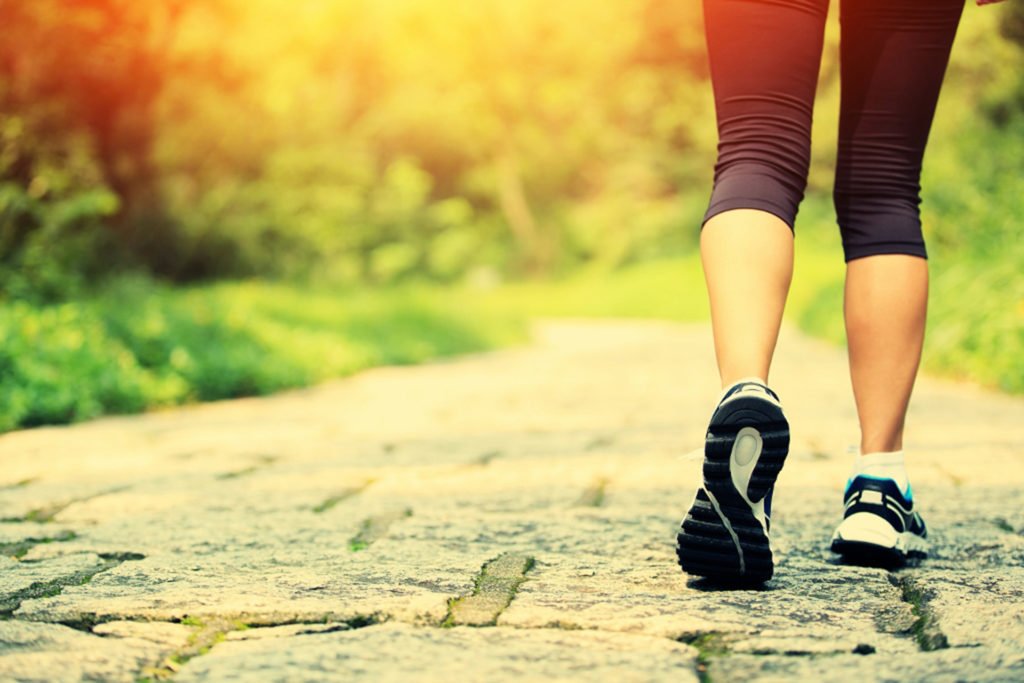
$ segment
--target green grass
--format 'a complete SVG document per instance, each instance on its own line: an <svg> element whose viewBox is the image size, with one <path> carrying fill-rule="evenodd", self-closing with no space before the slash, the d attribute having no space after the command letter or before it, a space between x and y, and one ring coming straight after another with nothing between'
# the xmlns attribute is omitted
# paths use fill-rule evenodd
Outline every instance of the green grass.
<svg viewBox="0 0 1024 683"><path fill-rule="evenodd" d="M922 363L925 371L938 375L967 380L1010 393L1024 393L1024 283L1019 276L1024 259L1018 256L1013 261L991 262L975 258L956 258L940 253L930 258L931 286L926 340ZM843 284L841 271L831 277L821 272L821 280L812 287L808 281L795 298L798 305L791 305L791 316L799 327L812 334L839 344L845 341L841 312Z"/></svg>
<svg viewBox="0 0 1024 683"><path fill-rule="evenodd" d="M455 301L443 289L399 289L359 292L307 291L291 286L256 282L230 283L174 290L142 279L123 280L94 297L39 309L20 302L0 304L0 431L45 424L62 424L111 413L129 413L181 403L264 394L350 374L372 366L410 364L524 341L526 325L514 316L477 307L470 301Z"/></svg>
<svg viewBox="0 0 1024 683"><path fill-rule="evenodd" d="M693 254L685 257L643 262L610 271L606 269L584 269L564 279L505 284L490 290L462 290L460 296L485 309L505 312L519 318L560 317L597 317L656 318L693 321L706 320L709 316L705 286L698 256Z"/></svg>
<svg viewBox="0 0 1024 683"><path fill-rule="evenodd" d="M1024 244L1005 237L1013 231L994 226L988 231L983 227L992 216L978 216L979 225L964 228L976 240L972 245L953 244L937 239L929 239L930 290L927 329L922 365L925 371L936 375L965 380L1013 394L1024 393L1024 277ZM844 268L838 238L832 235L835 229L814 223L798 236L794 279L787 310L788 318L804 331L837 344L845 343L842 310ZM957 215L966 223L969 212L959 206L946 215L945 222L953 221ZM939 220L928 208L930 203L925 197L926 226Z"/></svg>
<svg viewBox="0 0 1024 683"><path fill-rule="evenodd" d="M317 290L260 282L227 283L182 289L171 289L142 279L127 279L90 298L40 309L18 302L0 305L0 431L45 424L61 424L113 413L132 413L169 405L270 393L348 375L373 366L419 363L440 357L522 343L530 319L547 316L656 318L685 321L708 320L708 311L699 258L695 255L643 263L611 271L589 270L562 280L506 284L487 289L422 286L356 292ZM1024 280L1018 276L1024 265L1024 247L1014 246L990 255L938 246L931 257L932 289L924 368L933 373L969 380L1012 393L1024 393ZM842 344L842 254L820 202L811 201L798 233L795 275L787 310L787 318L806 332Z"/></svg>
<svg viewBox="0 0 1024 683"><path fill-rule="evenodd" d="M969 250L939 243L930 247L931 292L923 365L926 372L973 382L1010 393L1024 393L1024 277L1024 244L997 249ZM708 310L699 260L696 255L633 265L612 273L584 273L557 283L510 284L476 297L482 305L521 316L648 317L686 321L708 320ZM802 212L798 230L795 271L786 312L787 320L806 332L840 345L845 343L842 310L844 263L837 230L825 201L811 198Z"/></svg>

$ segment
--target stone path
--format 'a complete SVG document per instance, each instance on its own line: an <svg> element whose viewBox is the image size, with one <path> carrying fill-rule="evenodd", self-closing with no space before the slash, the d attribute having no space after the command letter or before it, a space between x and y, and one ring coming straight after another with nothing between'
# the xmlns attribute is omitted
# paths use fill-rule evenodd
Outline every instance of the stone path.
<svg viewBox="0 0 1024 683"><path fill-rule="evenodd" d="M1021 680L1024 667L1024 401L925 378L918 386L908 436L916 494L933 534L932 558L918 567L895 572L837 565L825 547L837 518L856 428L843 353L787 330L780 343L775 382L791 420L794 444L775 496L776 577L760 591L714 591L678 571L674 556L675 529L700 480L699 446L717 390L708 330L668 323L555 321L539 325L533 346L418 367L380 369L308 391L0 436L0 680L244 679L505 680L532 678L587 680L847 680Z"/></svg>

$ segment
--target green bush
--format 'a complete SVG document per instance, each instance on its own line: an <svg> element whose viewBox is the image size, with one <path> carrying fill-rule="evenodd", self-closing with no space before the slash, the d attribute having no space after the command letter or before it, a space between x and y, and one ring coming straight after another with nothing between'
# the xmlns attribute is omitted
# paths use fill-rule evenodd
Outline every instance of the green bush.
<svg viewBox="0 0 1024 683"><path fill-rule="evenodd" d="M21 301L0 306L0 431L36 425L67 423L109 413L127 413L184 402L258 395L350 374L372 366L410 363L507 344L524 338L523 326L514 316L486 310L466 298L451 306L448 293L432 289L355 292L311 292L287 286L253 282L180 289L157 285L144 278L121 278L96 297L59 305L33 306Z"/></svg>
<svg viewBox="0 0 1024 683"><path fill-rule="evenodd" d="M20 426L62 423L89 418L105 413L135 412L149 405L163 403L183 393L172 384L160 381L142 368L130 350L110 337L101 319L86 306L66 304L38 309L23 303L15 303L0 307L0 414L0 431Z"/></svg>

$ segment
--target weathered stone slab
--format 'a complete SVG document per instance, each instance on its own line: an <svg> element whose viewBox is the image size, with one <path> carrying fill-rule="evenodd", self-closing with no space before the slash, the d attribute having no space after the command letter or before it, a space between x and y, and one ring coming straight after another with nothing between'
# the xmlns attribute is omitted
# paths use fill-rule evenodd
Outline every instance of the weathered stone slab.
<svg viewBox="0 0 1024 683"><path fill-rule="evenodd" d="M529 556L506 553L488 562L481 570L472 594L460 598L451 603L449 617L445 625L485 626L494 624L499 614L513 598L516 590L525 578L525 574L533 566L534 560Z"/></svg>
<svg viewBox="0 0 1024 683"><path fill-rule="evenodd" d="M926 683L953 683L963 681L1020 681L1024 675L1024 654L1019 648L1003 646L979 648L955 648L935 651L899 654L839 654L828 656L723 654L711 658L707 678L711 683L747 680L754 680L766 683L781 683L802 680L845 682L850 681L908 681Z"/></svg>
<svg viewBox="0 0 1024 683"><path fill-rule="evenodd" d="M6 489L0 497L0 518L7 523L29 522L42 523L52 521L58 514L76 501L89 499L102 494L111 488L109 482L83 482L79 481L61 482L44 482Z"/></svg>
<svg viewBox="0 0 1024 683"><path fill-rule="evenodd" d="M39 584L57 584L60 580L80 576L86 576L104 566L104 561L97 555L90 553L75 554L55 557L44 561L20 561L5 557L0 557L0 600Z"/></svg>
<svg viewBox="0 0 1024 683"><path fill-rule="evenodd" d="M96 625L91 631L100 636L141 639L174 649L179 649L187 645L190 638L196 631L195 627L179 623L126 621L114 621Z"/></svg>
<svg viewBox="0 0 1024 683"><path fill-rule="evenodd" d="M147 639L128 637L111 638L85 633L60 625L9 620L0 622L0 679L7 681L61 681L76 682L84 680L135 681L144 675L144 670L155 665L171 649Z"/></svg>
<svg viewBox="0 0 1024 683"><path fill-rule="evenodd" d="M285 623L297 621L399 619L415 623L440 623L447 616L447 600L471 590L475 573L486 557L480 556L463 566L466 554L424 544L391 548L388 554L373 556L383 541L357 553L347 549L348 537L342 536L337 545L310 558L301 546L288 548L286 543L272 549L251 551L226 549L203 555L155 555L140 561L128 562L96 576L88 585L66 588L60 595L24 602L17 615L26 619L72 623L127 619L172 621L186 617L236 619L248 623ZM421 559L410 566L409 556Z"/></svg>
<svg viewBox="0 0 1024 683"><path fill-rule="evenodd" d="M274 638L289 638L295 636L350 630L352 626L343 622L312 624L301 623L278 626L263 626L230 631L224 634L224 639L228 641L251 640L260 640Z"/></svg>
<svg viewBox="0 0 1024 683"><path fill-rule="evenodd" d="M182 675L221 678L280 678L291 662L305 678L325 678L346 662L377 678L451 677L457 666L508 678L525 673L576 679L595 671L629 681L627 664L648 679L693 675L693 652L674 639L693 643L725 678L966 678L1019 678L1006 642L1021 650L1019 572L1024 563L1024 402L926 378L919 383L907 436L910 472L932 542L932 558L915 570L897 572L838 566L826 545L842 514L842 490L852 459L845 447L856 439L856 417L842 351L784 331L773 376L794 430L791 454L777 486L772 514L777 576L760 591L719 591L684 576L675 564L674 535L701 479L700 445L718 388L707 327L606 321L544 324L534 347L412 368L384 368L302 392L0 436L0 515L23 520L0 525L0 543L25 561L0 560L0 581L59 581L60 594L23 599L15 618L93 627L67 651L92 644L141 642L191 659ZM537 559L493 629L440 629L453 599L471 595L483 564L501 556ZM900 583L916 586L934 643L966 646L920 654L913 629L917 619ZM71 578L91 575L102 560L104 570L81 586ZM377 643L395 661L371 659ZM208 655L202 648L223 637Z"/></svg>
<svg viewBox="0 0 1024 683"><path fill-rule="evenodd" d="M498 624L526 628L555 626L643 633L686 640L710 633L727 633L753 636L770 632L779 632L869 644L881 651L906 651L908 639L887 634L910 629L916 618L883 571L852 567L837 567L804 561L788 562L766 590L736 591L709 590L701 581L686 580L665 552L658 562L639 563L617 562L604 567L592 557L540 558L510 606L501 614Z"/></svg>
<svg viewBox="0 0 1024 683"><path fill-rule="evenodd" d="M75 622L82 618L121 619L237 618L258 623L318 620L394 619L437 624L446 618L448 600L470 593L481 564L505 552L528 553L539 561L499 623L533 627L557 624L681 637L714 631L751 633L764 629L824 629L831 636L866 633L861 640L882 649L897 647L880 643L877 622L884 622L888 631L908 629L914 618L883 570L833 567L815 558L806 560L799 543L780 556L778 575L766 592L710 593L689 585L675 563L673 540L679 513L678 492L669 490L609 492L607 505L599 509L573 508L576 489L562 488L508 497L490 500L490 508L479 495L461 494L392 524L386 536L361 551L350 551L348 543L361 524L355 516L375 508L396 510L398 500L371 496L342 503L323 514L278 511L273 515L222 511L105 525L72 542L93 544L146 536L155 550L173 529L175 555L157 554L103 573L82 589L68 588L62 595L25 603L18 614L27 618ZM772 615L751 625L750 614ZM795 511L792 527L807 526ZM550 506L559 501L560 512L553 514ZM821 556L820 538L813 545Z"/></svg>
<svg viewBox="0 0 1024 683"><path fill-rule="evenodd" d="M464 679L468 673L473 680L502 681L542 680L621 681L648 681L653 680L696 681L696 650L668 640L620 634L553 630L479 629L458 627L450 629L416 628L399 624L387 624L348 631L270 639L223 642L213 647L208 654L190 660L175 677L179 681L208 680L247 680L276 677L285 671L289 680L306 681L343 677L347 680L400 681L447 681Z"/></svg>
<svg viewBox="0 0 1024 683"><path fill-rule="evenodd" d="M775 631L769 629L751 637L740 634L722 634L719 641L730 655L741 654L766 655L805 656L838 655L843 654L873 654L878 650L873 644L858 641L854 634L848 637L834 636L820 636L809 633L805 630ZM914 653L919 650L910 638L896 640L885 640L887 652Z"/></svg>
<svg viewBox="0 0 1024 683"><path fill-rule="evenodd" d="M31 522L0 522L0 546L25 542L33 544L41 543L60 542L68 540L74 535L72 528L68 526L54 523L43 525Z"/></svg>
<svg viewBox="0 0 1024 683"><path fill-rule="evenodd" d="M947 569L1015 567L1024 566L1024 515L1024 486L963 486L959 487L929 487L914 495L922 502L922 512L928 525L931 547L926 567L933 569Z"/></svg>
<svg viewBox="0 0 1024 683"><path fill-rule="evenodd" d="M943 635L950 646L1005 645L1016 644L1024 653L1024 566L978 569L938 570L925 567L906 573L906 578L918 593L922 606L935 621L935 626Z"/></svg>

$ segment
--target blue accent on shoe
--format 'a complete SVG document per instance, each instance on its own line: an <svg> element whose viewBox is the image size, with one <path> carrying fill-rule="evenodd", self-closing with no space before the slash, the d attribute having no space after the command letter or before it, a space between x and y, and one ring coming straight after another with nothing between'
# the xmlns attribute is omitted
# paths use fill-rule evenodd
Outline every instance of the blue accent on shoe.
<svg viewBox="0 0 1024 683"><path fill-rule="evenodd" d="M927 530L924 521L914 507L913 502L903 497L896 482L889 478L881 478L864 475L854 477L844 496L844 520L833 536L830 549L849 558L877 566L887 565L898 566L910 556L923 557L926 553ZM846 524L865 515L872 515L885 522L892 528L892 540L891 544L880 538L876 530L868 535L859 535L857 523Z"/></svg>
<svg viewBox="0 0 1024 683"><path fill-rule="evenodd" d="M844 489L844 495L848 493L855 480L859 478L873 480L881 482L889 481L895 484L894 480L888 477L878 477L867 474L860 474L855 477L849 478ZM909 482L905 491L900 494L907 503L912 503L913 501L912 490Z"/></svg>

